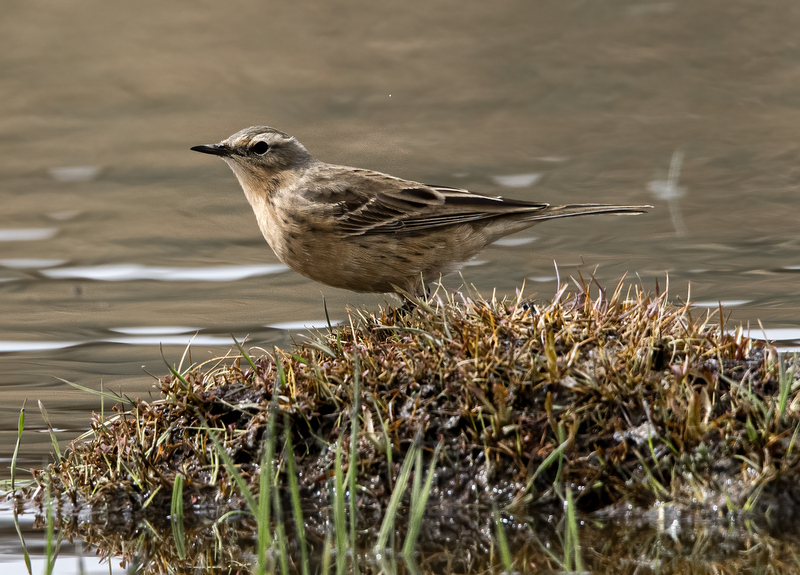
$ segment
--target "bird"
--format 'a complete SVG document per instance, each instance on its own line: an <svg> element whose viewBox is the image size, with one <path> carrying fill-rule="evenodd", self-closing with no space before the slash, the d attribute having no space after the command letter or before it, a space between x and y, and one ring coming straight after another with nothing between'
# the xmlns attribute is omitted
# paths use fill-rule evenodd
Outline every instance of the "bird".
<svg viewBox="0 0 800 575"><path fill-rule="evenodd" d="M573 204L555 205L475 193L460 188L425 184L366 169L330 164L314 158L296 138L269 126L251 126L215 144L192 146L192 151L218 156L226 162L237 178L255 214L260 231L278 258L290 268L315 281L356 292L393 293L408 297L425 297L427 283L456 270L494 241L546 220L592 214L642 214L652 205Z"/></svg>

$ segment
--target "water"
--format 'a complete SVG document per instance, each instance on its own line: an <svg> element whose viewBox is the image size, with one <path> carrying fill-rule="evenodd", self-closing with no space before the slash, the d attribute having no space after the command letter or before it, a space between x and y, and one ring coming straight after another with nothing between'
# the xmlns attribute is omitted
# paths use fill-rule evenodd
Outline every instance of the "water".
<svg viewBox="0 0 800 575"><path fill-rule="evenodd" d="M411 179L550 203L594 202L655 204L644 217L570 219L535 227L486 250L463 271L465 280L486 292L512 293L525 280L527 292L547 299L555 290L555 259L562 280L580 273L612 288L623 274L651 289L668 281L675 298L688 296L711 309L726 301L733 322L760 323L788 349L797 349L800 338L800 269L797 188L800 171L800 98L796 93L800 14L794 3L689 2L421 3L385 5L351 0L335 4L206 4L11 3L0 23L0 153L0 398L0 467L6 476L19 407L29 399L22 467L39 467L51 448L34 400L43 400L64 444L86 429L99 400L68 386L58 378L146 398L153 391L151 374L165 373L159 342L168 361L177 364L193 336L193 362L226 354L231 334L261 347L286 346L301 325L324 325L323 295L333 321L345 318L347 306L376 306L388 297L357 295L318 285L284 268L265 244L239 186L223 162L188 151L191 145L215 142L246 126L266 123L297 136L314 155L326 161L376 169ZM452 275L444 283L456 288L462 280Z"/></svg>

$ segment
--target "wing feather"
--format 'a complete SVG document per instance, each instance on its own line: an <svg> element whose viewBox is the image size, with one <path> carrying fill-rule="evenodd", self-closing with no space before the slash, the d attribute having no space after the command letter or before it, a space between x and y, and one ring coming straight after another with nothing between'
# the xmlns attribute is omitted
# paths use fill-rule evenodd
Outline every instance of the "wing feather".
<svg viewBox="0 0 800 575"><path fill-rule="evenodd" d="M457 188L421 185L417 187L398 187L394 189L390 186L376 193L358 195L354 190L346 190L342 193L352 197L359 197L361 201L339 201L340 210L336 220L346 235L364 235L416 231L468 223L515 213L529 213L545 210L549 204L528 202L481 195Z"/></svg>

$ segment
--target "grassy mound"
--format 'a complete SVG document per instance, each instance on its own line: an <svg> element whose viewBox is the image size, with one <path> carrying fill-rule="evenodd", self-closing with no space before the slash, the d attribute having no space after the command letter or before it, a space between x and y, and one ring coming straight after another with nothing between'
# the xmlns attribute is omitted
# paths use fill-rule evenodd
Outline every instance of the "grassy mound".
<svg viewBox="0 0 800 575"><path fill-rule="evenodd" d="M593 299L587 286L572 296L561 290L550 304L534 304L519 298L489 300L461 293L431 299L414 308L352 313L350 324L318 334L287 352L277 350L256 360L247 354L172 372L160 381L162 400L133 402L131 410L93 421L90 441L73 444L60 460L39 474L70 507L62 510L62 519L87 504L98 519L81 530L140 533L143 523L154 532L168 528L175 479L180 475L187 526L195 536L225 513L248 508L242 491L258 494L265 463L277 488L271 521L283 517L296 549L299 534L318 550L346 515L336 516L336 491L347 499L359 547L380 539L388 512L398 542L414 529L418 552L469 549L471 559L491 552L501 515L513 550L542 555L541 549L528 547L538 519L561 513L566 500L581 514L641 526L746 519L770 529L793 523L800 457L796 444L800 407L796 371L769 345L746 337L741 327L729 331L705 313L696 318L690 309L621 285L610 297L603 290ZM434 471L424 510L417 505L427 469ZM302 509L302 534L287 519ZM410 450L414 461L402 468ZM395 505L390 496L402 488ZM271 437L273 452L264 457Z"/></svg>

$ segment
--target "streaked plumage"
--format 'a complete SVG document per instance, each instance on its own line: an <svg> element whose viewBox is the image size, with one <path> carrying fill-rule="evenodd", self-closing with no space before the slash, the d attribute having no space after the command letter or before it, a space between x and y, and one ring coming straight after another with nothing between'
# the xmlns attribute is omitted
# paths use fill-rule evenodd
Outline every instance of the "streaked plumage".
<svg viewBox="0 0 800 575"><path fill-rule="evenodd" d="M280 260L307 277L332 286L360 292L389 292L402 290L414 294L423 294L422 281L430 281L452 271L497 239L529 227L543 220L591 214L639 214L650 206L630 205L579 204L558 206L477 194L462 189L427 185L364 169L328 164L314 159L296 139L271 127L255 126L236 133L218 144L195 146L192 150L221 156L235 173L256 215L261 232Z"/></svg>

